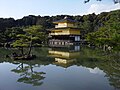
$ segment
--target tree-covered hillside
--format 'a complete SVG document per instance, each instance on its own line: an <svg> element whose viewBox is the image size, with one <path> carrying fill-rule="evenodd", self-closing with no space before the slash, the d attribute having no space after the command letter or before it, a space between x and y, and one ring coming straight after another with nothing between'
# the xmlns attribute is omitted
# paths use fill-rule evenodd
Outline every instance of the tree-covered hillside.
<svg viewBox="0 0 120 90"><path fill-rule="evenodd" d="M103 12L103 13L97 15L93 13L93 14L86 15L80 16L81 15L73 16L65 15L49 16L36 16L32 15L26 16L21 19L14 20L16 19L12 18L0 18L0 39L1 37L0 43L2 43L11 42L10 35L12 32L15 36L16 33L23 33L21 29L19 28L22 28L35 25L40 25L42 26L42 30L40 31L47 33L47 29L55 27L53 26L55 25L51 22L62 19L66 16L67 16L72 19L76 21L79 28L80 27L82 29L81 31L83 39L85 39L87 35L87 40L92 43L97 44L99 43L99 45L103 44L105 42L106 42L105 44L112 44L119 45L120 35L119 37L120 31L120 10L116 10L116 11L107 12ZM115 42L111 42L111 40L113 41Z"/></svg>
<svg viewBox="0 0 120 90"><path fill-rule="evenodd" d="M120 49L120 10L116 11L113 11L109 13L104 17L103 18L102 22L101 20L101 25L97 30L97 31L90 33L87 34L87 40L95 45L99 47L104 48L110 47L111 49L111 47L115 49Z"/></svg>

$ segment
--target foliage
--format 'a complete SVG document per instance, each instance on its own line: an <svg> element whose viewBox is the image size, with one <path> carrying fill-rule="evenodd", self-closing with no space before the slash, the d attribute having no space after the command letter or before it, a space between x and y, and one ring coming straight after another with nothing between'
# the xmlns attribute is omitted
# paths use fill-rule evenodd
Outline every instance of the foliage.
<svg viewBox="0 0 120 90"><path fill-rule="evenodd" d="M114 3L117 4L115 3L120 3L120 0L113 0ZM86 3L92 0L84 0L84 3ZM95 0L98 1L104 1L102 0Z"/></svg>
<svg viewBox="0 0 120 90"><path fill-rule="evenodd" d="M108 19L105 23L104 21L104 25L99 28L98 31L87 34L87 35L86 39L90 42L91 42L98 46L100 45L101 46L107 45L108 46L113 46L111 47L115 48L120 46L120 21L119 23L120 19L120 13L116 11L116 12L109 13L106 18Z"/></svg>
<svg viewBox="0 0 120 90"><path fill-rule="evenodd" d="M27 27L24 29L22 30L26 33L24 34L17 34L16 36L17 38L12 44L13 47L19 47L20 51L21 50L22 55L24 54L23 50L24 52L23 48L25 47L29 47L28 55L30 55L32 46L34 46L34 44L38 44L36 43L41 44L42 41L45 41L46 37L45 33L40 31L42 30L42 26L38 25L36 26L31 26Z"/></svg>
<svg viewBox="0 0 120 90"><path fill-rule="evenodd" d="M17 39L17 35L20 34L25 34L25 32L24 32L22 27L13 27L11 28L7 28L5 32L6 43L7 42L11 42Z"/></svg>
<svg viewBox="0 0 120 90"><path fill-rule="evenodd" d="M22 46L29 46L29 45L32 41L33 45L35 43L41 43L41 42L45 40L43 39L46 39L45 33L40 31L42 30L42 26L38 25L40 26L32 26L24 28L23 31L26 33L20 34L16 34L17 40L15 40L15 42L13 44L14 48L15 47L19 46L17 47ZM39 42L36 42L37 41Z"/></svg>
<svg viewBox="0 0 120 90"><path fill-rule="evenodd" d="M37 45L43 42L44 44L47 40L47 36L48 32L47 29L55 27L53 26L55 25L51 22L56 21L62 19L66 16L67 16L76 21L76 23L81 29L81 39L84 39L86 35L87 40L91 43L94 43L95 45L110 44L115 46L116 44L118 47L119 43L119 39L120 35L119 36L120 30L119 32L120 25L119 20L120 22L120 10L116 10L116 11L107 12L103 12L103 13L97 15L93 13L94 14L85 15L81 16L79 15L75 16L65 15L49 16L36 16L32 15L26 16L21 19L15 20L12 18L0 18L0 35L1 41L0 39L0 44L3 43L16 41L18 43L27 42L24 44L30 43L31 39L34 45L36 44ZM22 34L27 38L24 40L30 40L28 41L30 42L22 41L17 41L21 37L18 37L18 34ZM42 29L37 29L37 28L41 28ZM41 33L36 33L39 32ZM22 45L25 46L27 45Z"/></svg>
<svg viewBox="0 0 120 90"><path fill-rule="evenodd" d="M24 29L24 31L25 31L27 36L31 36L29 37L30 39L34 44L38 42L39 43L43 42L41 41L46 41L47 37L45 33L46 32L42 32L43 27L40 25L35 25L37 26L33 25L34 26L31 26L27 28Z"/></svg>

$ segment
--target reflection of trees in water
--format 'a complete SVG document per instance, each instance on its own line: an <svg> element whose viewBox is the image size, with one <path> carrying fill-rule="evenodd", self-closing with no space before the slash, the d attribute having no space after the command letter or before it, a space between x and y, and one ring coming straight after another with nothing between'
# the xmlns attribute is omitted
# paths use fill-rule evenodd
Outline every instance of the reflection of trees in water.
<svg viewBox="0 0 120 90"><path fill-rule="evenodd" d="M12 72L14 72L20 74L20 78L16 81L21 82L28 84L32 84L34 86L38 86L43 84L44 83L40 80L42 80L46 77L42 76L46 73L42 72L38 72L33 70L34 67L32 65L26 66L25 67L23 63L21 63L17 68L12 70Z"/></svg>
<svg viewBox="0 0 120 90"><path fill-rule="evenodd" d="M101 60L95 61L97 60L93 61L86 60L78 63L81 63L78 65L81 65L89 68L93 68L97 67L104 71L106 73L105 77L107 77L111 86L112 86L116 89L120 89L120 61L112 61L114 60L108 61L99 61Z"/></svg>
<svg viewBox="0 0 120 90"><path fill-rule="evenodd" d="M113 59L115 60L110 59L108 60L104 59L106 60L98 59L93 59L95 58L91 59L85 59L80 61L80 59L78 63L77 61L77 65L81 66L80 65L90 68L94 68L97 67L102 70L106 73L105 78L106 76L109 81L109 84L115 88L116 89L120 89L120 61L118 60Z"/></svg>
<svg viewBox="0 0 120 90"><path fill-rule="evenodd" d="M102 70L106 73L106 76L104 77L107 77L111 86L112 86L116 89L120 89L120 53L118 52L111 53L109 52L102 52L98 50L93 50L85 48L84 50L83 48L80 54L80 58L79 56L76 63L76 65L81 66L81 65L86 67L94 69L96 67L97 67Z"/></svg>
<svg viewBox="0 0 120 90"><path fill-rule="evenodd" d="M18 82L22 82L28 84L30 84L36 86L40 85L44 82L42 80L46 77L42 76L46 73L42 72L38 72L33 70L33 68L38 67L40 67L42 65L47 65L51 64L53 60L50 58L45 57L47 56L47 49L42 48L38 48L34 50L34 47L33 49L33 53L34 53L38 56L35 60L25 61L27 60L23 61L22 60L16 61L12 60L9 58L5 58L6 55L10 55L11 53L12 52L17 50L11 49L7 50L9 49L0 48L0 56L3 56L1 57L0 58L0 63L7 62L14 64L21 64L15 69L11 70L11 71L16 73L20 75L20 79L19 77Z"/></svg>
<svg viewBox="0 0 120 90"><path fill-rule="evenodd" d="M119 57L120 59L119 53L115 53L110 55L105 52L105 54L97 50L96 51L94 50L89 49L85 48L80 51L80 56L75 58L78 61L71 63L69 63L71 64L66 67L69 67L73 65L82 66L84 66L89 68L93 68L97 67L102 70L106 73L106 77L108 78L110 85L117 89L120 89L120 62ZM46 48L33 48L34 54L38 56L37 57L36 60L30 61L19 61L21 64L22 62L22 64L12 71L19 74L20 75L20 79L19 77L18 82L23 82L29 84L35 85L39 85L43 83L42 80L46 77L42 76L46 73L42 72L37 72L32 69L34 68L36 64L38 65L37 67L41 66L39 65L46 65L53 64L54 60L53 58L47 57L48 51L48 49ZM6 59L4 59L0 57L0 61L1 63L3 62L7 62L15 64L16 63L12 60ZM6 51L5 49L0 49L2 53L0 53L1 56L3 56L11 52L8 52L8 50ZM25 64L24 66L22 65L24 63ZM65 67L63 66L61 65L61 67Z"/></svg>
<svg viewBox="0 0 120 90"><path fill-rule="evenodd" d="M82 48L84 49L81 49L80 54L78 57L75 57L76 61L74 62L72 62L68 64L69 63L65 64L58 63L56 64L60 66L66 68L67 68L73 65L82 66L89 68L92 68L93 69L97 67L102 70L106 73L106 77L108 78L110 85L114 87L116 89L120 89L120 62L119 57L120 57L118 52L110 53L112 52L104 52L100 50L95 50L86 48ZM55 64L57 63L53 63Z"/></svg>
<svg viewBox="0 0 120 90"><path fill-rule="evenodd" d="M111 61L107 63L106 64L104 68L104 72L106 73L106 77L107 77L111 86L114 86L115 89L120 89L120 61Z"/></svg>

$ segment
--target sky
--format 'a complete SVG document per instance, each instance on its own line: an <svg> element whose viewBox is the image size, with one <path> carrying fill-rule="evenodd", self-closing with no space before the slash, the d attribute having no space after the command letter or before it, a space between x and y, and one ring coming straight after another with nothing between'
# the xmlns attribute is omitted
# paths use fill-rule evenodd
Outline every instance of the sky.
<svg viewBox="0 0 120 90"><path fill-rule="evenodd" d="M84 4L84 0L0 0L0 18L7 18L11 17L17 19L19 19L25 16L31 15L35 15L38 16L38 15L42 16L46 16L50 15L48 16L63 15L65 14L70 15L85 15L89 14L94 13L98 14L102 12L106 12L114 10L120 9L120 4L115 4L114 5L113 0L103 0L100 2L96 0L92 0L88 3Z"/></svg>

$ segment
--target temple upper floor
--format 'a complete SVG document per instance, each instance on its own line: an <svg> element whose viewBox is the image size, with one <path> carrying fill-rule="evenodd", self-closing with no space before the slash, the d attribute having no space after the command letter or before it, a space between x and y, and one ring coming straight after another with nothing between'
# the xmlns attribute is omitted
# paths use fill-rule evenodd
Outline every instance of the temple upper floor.
<svg viewBox="0 0 120 90"><path fill-rule="evenodd" d="M65 23L57 23L59 24L55 26L55 28L59 28L70 27L76 28L77 26L73 23L67 23L63 22Z"/></svg>
<svg viewBox="0 0 120 90"><path fill-rule="evenodd" d="M53 22L54 24L58 24L54 27L56 28L60 28L71 27L75 28L78 27L74 24L77 23L75 21L70 19L67 17L64 18L64 19Z"/></svg>

